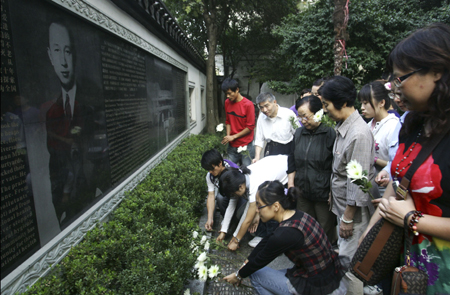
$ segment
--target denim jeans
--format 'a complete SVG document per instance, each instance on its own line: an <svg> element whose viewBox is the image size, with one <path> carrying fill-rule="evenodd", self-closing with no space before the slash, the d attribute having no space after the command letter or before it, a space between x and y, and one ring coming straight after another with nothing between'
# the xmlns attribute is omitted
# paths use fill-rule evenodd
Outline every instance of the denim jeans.
<svg viewBox="0 0 450 295"><path fill-rule="evenodd" d="M240 161L242 166L246 166L250 165L255 155L255 151L253 142L252 142L247 145L247 150L249 153L251 158L242 153L238 153L237 151L238 147L232 147L229 143L227 149L228 159L237 164L238 164Z"/></svg>
<svg viewBox="0 0 450 295"><path fill-rule="evenodd" d="M277 270L267 267L265 267L253 273L250 277L251 283L259 295L272 295L276 294L283 295L290 295L292 294L289 290L287 283L287 277L285 276L287 269L281 270Z"/></svg>

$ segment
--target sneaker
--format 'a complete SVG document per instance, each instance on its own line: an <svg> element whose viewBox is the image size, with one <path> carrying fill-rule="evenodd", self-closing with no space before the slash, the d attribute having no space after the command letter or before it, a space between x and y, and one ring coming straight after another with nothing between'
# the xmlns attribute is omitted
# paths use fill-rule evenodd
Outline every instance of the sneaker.
<svg viewBox="0 0 450 295"><path fill-rule="evenodd" d="M253 248L257 246L262 239L262 237L255 236L251 241L250 240L248 244L250 247L254 247Z"/></svg>
<svg viewBox="0 0 450 295"><path fill-rule="evenodd" d="M383 291L379 286L375 285L376 286L370 286L368 285L363 288L364 292L364 295L383 295Z"/></svg>

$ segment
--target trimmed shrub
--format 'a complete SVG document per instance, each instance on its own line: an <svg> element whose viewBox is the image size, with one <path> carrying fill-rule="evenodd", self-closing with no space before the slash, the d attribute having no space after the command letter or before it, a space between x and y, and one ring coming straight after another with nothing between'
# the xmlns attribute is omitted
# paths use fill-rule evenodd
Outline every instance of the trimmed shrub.
<svg viewBox="0 0 450 295"><path fill-rule="evenodd" d="M203 209L206 194L205 173L200 164L202 153L210 148L218 148L220 152L224 152L224 146L220 144L220 138L215 135L195 135L187 138L169 154L167 158L151 171L147 178L132 191L128 193L117 209L113 213L109 222L101 224L86 234L84 240L70 251L48 276L42 278L26 292L30 294L179 294L187 280L192 277L192 268L196 259L190 249L192 229L198 229L198 221Z"/></svg>

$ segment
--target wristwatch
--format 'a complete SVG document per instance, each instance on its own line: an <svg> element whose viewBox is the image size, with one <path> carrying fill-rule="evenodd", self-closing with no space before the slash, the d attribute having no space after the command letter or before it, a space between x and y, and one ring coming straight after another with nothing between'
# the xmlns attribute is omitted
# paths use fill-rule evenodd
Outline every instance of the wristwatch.
<svg viewBox="0 0 450 295"><path fill-rule="evenodd" d="M242 279L242 277L240 276L238 272L240 271L236 271L235 275L238 280L241 281Z"/></svg>
<svg viewBox="0 0 450 295"><path fill-rule="evenodd" d="M236 242L240 243L240 239L235 236L233 237L238 241Z"/></svg>

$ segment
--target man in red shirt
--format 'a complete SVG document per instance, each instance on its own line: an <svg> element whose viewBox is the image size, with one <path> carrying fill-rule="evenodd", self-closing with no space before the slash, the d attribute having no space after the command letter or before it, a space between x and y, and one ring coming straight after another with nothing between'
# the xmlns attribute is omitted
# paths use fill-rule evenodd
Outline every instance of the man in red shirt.
<svg viewBox="0 0 450 295"><path fill-rule="evenodd" d="M255 110L252 102L240 94L238 83L235 79L226 78L223 82L221 87L227 98L225 102L226 124L227 135L222 139L222 144L228 144L227 153L230 160L235 163L239 163L239 161L246 166L250 165L251 161L254 156L254 147L253 143L255 123ZM247 145L247 150L250 154L250 157L237 151L239 147L242 147Z"/></svg>

